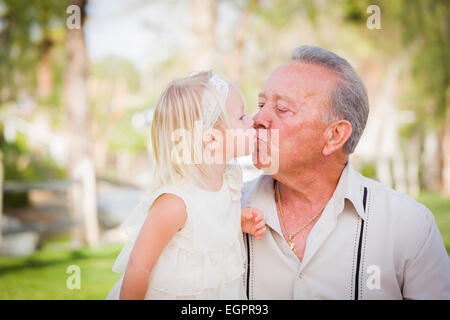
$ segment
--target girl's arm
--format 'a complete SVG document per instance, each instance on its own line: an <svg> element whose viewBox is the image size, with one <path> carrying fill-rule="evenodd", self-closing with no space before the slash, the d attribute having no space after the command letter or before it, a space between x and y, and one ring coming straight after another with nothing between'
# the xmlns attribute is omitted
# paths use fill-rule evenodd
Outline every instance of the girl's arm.
<svg viewBox="0 0 450 320"><path fill-rule="evenodd" d="M122 284L120 295L120 299L144 299L146 293L148 289L149 275L152 269L155 265L161 253L168 243L179 230L183 227L187 217L186 209L184 201L176 195L170 194L163 194L154 202L142 227L137 239L129 260Z"/></svg>

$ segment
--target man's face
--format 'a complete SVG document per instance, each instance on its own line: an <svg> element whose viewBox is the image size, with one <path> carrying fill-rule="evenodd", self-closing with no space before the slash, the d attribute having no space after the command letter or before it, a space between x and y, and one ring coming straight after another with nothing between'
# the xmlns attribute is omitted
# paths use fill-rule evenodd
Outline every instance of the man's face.
<svg viewBox="0 0 450 320"><path fill-rule="evenodd" d="M253 117L255 129L279 129L279 145L272 147L278 149L279 155L279 169L286 172L290 172L313 163L322 157L322 152L325 140L324 132L327 127L323 120L328 114L331 94L336 75L325 67L294 61L290 61L275 70L266 82L259 96L258 102L259 112ZM258 139L255 151L254 160L258 155L261 145L267 139ZM257 162L256 167L262 167Z"/></svg>

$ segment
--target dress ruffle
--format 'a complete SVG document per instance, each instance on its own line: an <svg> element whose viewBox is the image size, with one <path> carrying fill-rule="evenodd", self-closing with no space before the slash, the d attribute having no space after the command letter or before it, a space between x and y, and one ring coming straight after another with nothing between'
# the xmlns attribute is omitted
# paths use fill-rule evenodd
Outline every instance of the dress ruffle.
<svg viewBox="0 0 450 320"><path fill-rule="evenodd" d="M226 182L230 191L231 195L233 201L239 201L241 197L241 190L243 186L242 171L240 167L237 163L237 161L233 160L236 161L226 165L226 169L224 175L225 182Z"/></svg>
<svg viewBox="0 0 450 320"><path fill-rule="evenodd" d="M220 288L222 285L235 280L239 280L244 272L244 263L239 241L235 241L227 248L219 250L212 250L198 254L186 250L182 248L174 241L169 244L166 250L161 255L150 276L150 288L160 291L173 296L198 295L208 289Z"/></svg>
<svg viewBox="0 0 450 320"><path fill-rule="evenodd" d="M227 186L233 204L223 204L222 211L228 208L233 211L228 213L232 216L227 224L218 226L223 236L223 240L210 242L200 239L211 237L210 229L203 224L200 207L201 199L195 199L188 186L170 186L164 187L151 194L147 199L138 204L122 225L122 229L127 234L128 239L113 266L112 271L119 273L125 273L130 256L149 209L154 201L163 193L172 193L182 198L185 203L187 211L187 219L183 228L175 235L164 249L150 274L149 284L146 299L211 299L237 299L244 298L241 277L244 272L245 257L240 226L240 200L242 184L242 173L238 163L227 164L224 174L224 182ZM108 299L118 299L123 276L109 293Z"/></svg>

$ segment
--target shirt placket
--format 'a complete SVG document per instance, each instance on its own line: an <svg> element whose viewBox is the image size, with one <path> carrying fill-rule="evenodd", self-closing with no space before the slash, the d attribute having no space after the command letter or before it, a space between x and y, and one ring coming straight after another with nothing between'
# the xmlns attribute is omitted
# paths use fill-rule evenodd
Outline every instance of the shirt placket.
<svg viewBox="0 0 450 320"><path fill-rule="evenodd" d="M336 227L337 223L337 217L339 213L339 207L341 206L337 206L333 203L330 203L325 209L322 217L318 221L316 225L313 228L308 236L305 250L305 254L301 263L298 268L297 275L295 280L293 296L295 300L298 292L302 292L302 283L305 277L305 269L309 263L328 237L333 231Z"/></svg>

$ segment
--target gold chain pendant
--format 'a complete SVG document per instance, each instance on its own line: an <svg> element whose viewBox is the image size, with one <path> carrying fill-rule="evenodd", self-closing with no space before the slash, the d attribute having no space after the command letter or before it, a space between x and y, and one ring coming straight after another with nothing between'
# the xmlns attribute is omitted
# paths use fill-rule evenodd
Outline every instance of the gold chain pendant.
<svg viewBox="0 0 450 320"><path fill-rule="evenodd" d="M295 253L296 253L295 244L292 240L292 238L290 235L289 238L288 244L291 250Z"/></svg>
<svg viewBox="0 0 450 320"><path fill-rule="evenodd" d="M293 238L311 224L322 212L325 208L326 204L318 211L316 215L311 218L308 222L293 234L289 234L288 229L287 231L286 225L284 219L284 215L282 206L281 202L281 198L280 194L279 185L277 182L275 186L278 199L279 209L280 214L282 223L287 235L288 235L289 241L288 239L288 244L291 250L295 253L296 253L295 244L292 240Z"/></svg>

